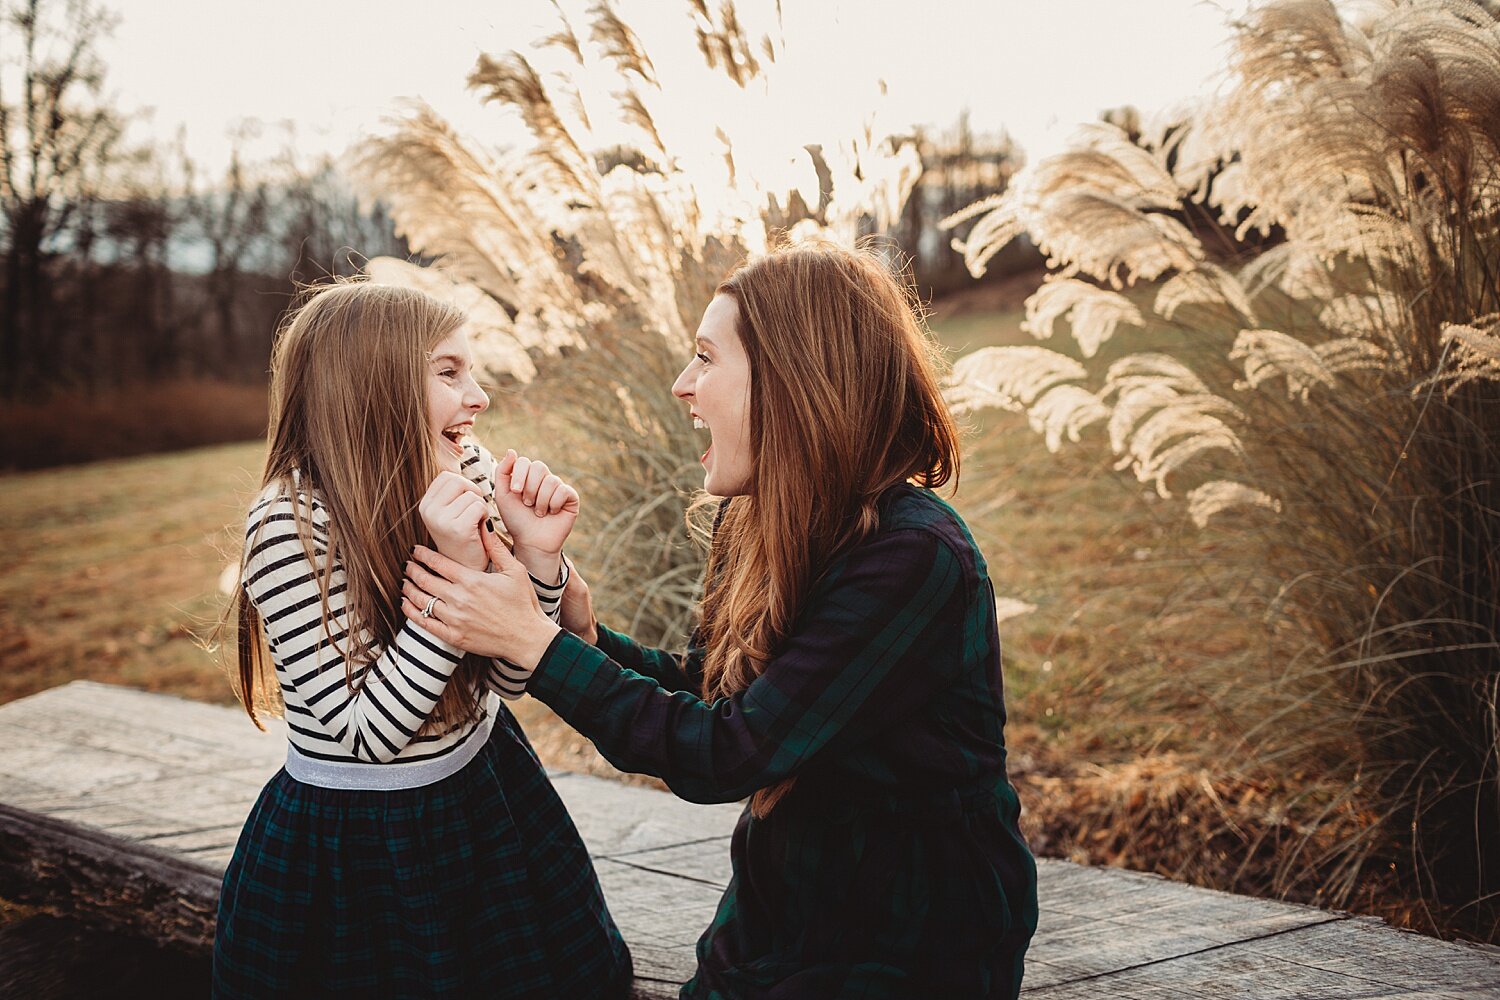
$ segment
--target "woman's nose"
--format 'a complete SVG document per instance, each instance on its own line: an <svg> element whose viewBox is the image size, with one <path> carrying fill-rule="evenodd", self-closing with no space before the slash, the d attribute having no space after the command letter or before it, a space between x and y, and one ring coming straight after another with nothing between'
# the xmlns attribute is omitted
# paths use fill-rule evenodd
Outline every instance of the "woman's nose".
<svg viewBox="0 0 1500 1000"><path fill-rule="evenodd" d="M677 398L688 400L693 394L693 387L695 380L691 374L693 366L691 362L679 375L672 386L672 392Z"/></svg>

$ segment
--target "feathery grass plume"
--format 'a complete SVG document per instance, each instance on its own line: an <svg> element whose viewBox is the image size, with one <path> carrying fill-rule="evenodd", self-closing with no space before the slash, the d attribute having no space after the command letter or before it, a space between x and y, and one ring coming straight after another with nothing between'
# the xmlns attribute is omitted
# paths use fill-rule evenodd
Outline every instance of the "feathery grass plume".
<svg viewBox="0 0 1500 1000"><path fill-rule="evenodd" d="M1161 285L1153 305L1153 310L1166 320L1172 320L1178 311L1186 306L1197 305L1219 309L1230 309L1245 322L1255 324L1255 311L1250 296L1237 278L1226 270L1207 261L1196 268L1176 273ZM1143 326L1137 311L1134 325Z"/></svg>
<svg viewBox="0 0 1500 1000"><path fill-rule="evenodd" d="M1232 508L1260 506L1276 512L1280 512L1280 502L1266 494L1244 484L1225 480L1216 480L1200 485L1189 492L1186 498L1191 519L1200 528L1206 527L1208 521L1216 515Z"/></svg>
<svg viewBox="0 0 1500 1000"><path fill-rule="evenodd" d="M609 0L553 3L559 28L525 50L480 57L468 79L480 99L519 119L528 139L504 153L459 135L430 109L419 104L364 148L359 169L370 192L384 197L413 249L438 259L439 279L390 262L377 262L384 278L438 287L450 296L487 296L497 308L484 308L479 351L492 373L512 375L517 387L491 413L490 424L503 424L506 412L525 411L552 435L542 456L580 484L587 508L569 550L594 580L600 616L660 645L678 642L690 629L703 569L700 548L711 506L684 517L691 493L700 484L702 440L669 388L692 352L693 330L716 285L737 260L763 252L788 232L854 242L871 220L897 216L921 168L913 147L874 110L820 135L800 135L787 111L806 99L777 77L787 45L779 36L780 8L688 3L677 36L643 36ZM699 46L707 65L651 58L654 45ZM667 96L697 94L691 108ZM510 338L511 354L485 345Z"/></svg>
<svg viewBox="0 0 1500 1000"><path fill-rule="evenodd" d="M1023 328L1038 339L1051 339L1056 318L1065 317L1069 319L1073 334L1085 358L1093 357L1103 343L1111 338L1119 324L1142 326L1140 312L1132 302L1122 295L1076 279L1056 278L1045 282L1025 303L1026 315Z"/></svg>
<svg viewBox="0 0 1500 1000"><path fill-rule="evenodd" d="M1500 315L1492 315L1477 320L1471 325L1456 324L1445 327L1442 334L1443 345L1456 348L1451 368L1436 375L1433 381L1446 382L1446 392L1451 393L1462 383L1475 379L1500 380Z"/></svg>
<svg viewBox="0 0 1500 1000"><path fill-rule="evenodd" d="M1186 500L1179 509L1203 529L1235 542L1232 562L1221 544L1203 546L1185 579L1217 580L1222 598L1195 605L1205 613L1247 607L1263 622L1268 643L1257 674L1242 651L1225 651L1218 683L1211 663L1194 679L1221 692L1215 708L1242 742L1204 752L1245 761L1239 775L1288 791L1277 807L1302 823L1270 885L1243 884L1231 873L1217 884L1340 905L1367 905L1379 885L1416 901L1404 919L1424 929L1500 939L1500 489L1500 41L1495 8L1461 0L1392 0L1342 11L1329 0L1264 0L1237 21L1226 87L1183 120L1143 130L1139 146L1108 124L1089 127L1073 149L1025 169L1007 193L952 216L948 223L975 222L959 246L977 276L1000 246L1025 232L1046 251L1062 280L1115 287L1164 280L1140 323L1108 347L1152 346L1112 361L1097 392L1092 369L1038 346L999 373L1000 355L955 368L951 395L971 408L1029 406L1055 384L1092 398L1106 413L1110 447L1136 476ZM1210 253L1183 221L1211 217L1230 229L1232 240ZM1074 322L1074 339L1091 356L1101 327ZM1043 287L1034 310L1039 325L1060 312ZM1330 839L1318 824L1336 814L1344 832ZM1059 441L1050 422L1032 424Z"/></svg>

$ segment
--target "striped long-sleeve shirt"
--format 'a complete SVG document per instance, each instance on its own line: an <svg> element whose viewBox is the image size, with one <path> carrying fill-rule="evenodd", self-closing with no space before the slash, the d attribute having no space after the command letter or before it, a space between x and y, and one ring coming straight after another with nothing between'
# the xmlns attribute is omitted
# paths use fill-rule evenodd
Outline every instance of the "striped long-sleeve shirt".
<svg viewBox="0 0 1500 1000"><path fill-rule="evenodd" d="M465 745L493 710L490 694L513 699L524 691L525 673L502 661L490 661L477 719L444 732L418 734L465 653L412 622L405 620L392 642L352 672L354 684L348 682L345 655L351 647L345 610L346 574L336 561L328 581L328 623L324 623L319 577L326 567L329 513L317 494L298 489L296 500L273 485L259 496L248 513L242 580L261 618L284 701L290 743L304 755L318 760L375 763L412 763L442 757ZM462 472L492 497L494 460L483 448L471 443L461 464ZM556 620L566 579L566 563L562 579L551 585L532 579L543 609ZM310 522L315 562L309 560L297 532L297 518Z"/></svg>

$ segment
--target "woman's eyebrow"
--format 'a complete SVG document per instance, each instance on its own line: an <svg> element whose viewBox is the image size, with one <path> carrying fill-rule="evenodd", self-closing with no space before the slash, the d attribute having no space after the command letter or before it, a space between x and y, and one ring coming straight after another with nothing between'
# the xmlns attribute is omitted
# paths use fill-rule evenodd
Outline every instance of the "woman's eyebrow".
<svg viewBox="0 0 1500 1000"><path fill-rule="evenodd" d="M709 337L698 336L694 339L701 345L705 345L709 347L718 347Z"/></svg>
<svg viewBox="0 0 1500 1000"><path fill-rule="evenodd" d="M462 366L464 360L458 356L449 354L443 354L445 355L429 356L429 361L434 364L447 363L457 366Z"/></svg>

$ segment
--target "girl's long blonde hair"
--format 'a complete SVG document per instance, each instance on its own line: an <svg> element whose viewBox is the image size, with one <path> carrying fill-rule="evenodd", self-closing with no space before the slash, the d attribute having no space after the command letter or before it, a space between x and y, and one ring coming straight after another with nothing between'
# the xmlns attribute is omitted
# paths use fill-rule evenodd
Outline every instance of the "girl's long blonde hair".
<svg viewBox="0 0 1500 1000"><path fill-rule="evenodd" d="M916 298L871 249L849 250L830 243L788 245L737 269L717 289L738 303L738 333L750 361L752 473L747 495L728 501L711 548L701 622L706 643L703 693L708 700L743 690L758 676L790 630L812 586L832 561L878 528L877 500L886 489L909 480L933 488L956 479L959 469L959 432L940 394L941 353L918 320ZM758 816L766 814L794 783L789 779L754 794L751 807Z"/></svg>
<svg viewBox="0 0 1500 1000"><path fill-rule="evenodd" d="M345 659L347 684L357 690L363 667L395 639L405 620L400 610L404 566L416 544L433 544L417 511L419 501L439 470L428 424L426 394L427 354L467 320L464 312L422 292L360 280L345 280L313 287L283 321L271 357L269 449L261 484L293 499L297 532L310 561L318 568L325 635L333 642L328 595L335 565L346 573L344 613L348 628L339 648ZM279 706L280 694L263 635L261 618L242 583L233 596L227 619L237 623L237 695L258 727L257 708ZM458 725L477 715L476 684L483 673L480 658L466 655L422 729ZM295 497L299 490L317 496L328 511L327 553L316 557L310 508Z"/></svg>

